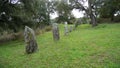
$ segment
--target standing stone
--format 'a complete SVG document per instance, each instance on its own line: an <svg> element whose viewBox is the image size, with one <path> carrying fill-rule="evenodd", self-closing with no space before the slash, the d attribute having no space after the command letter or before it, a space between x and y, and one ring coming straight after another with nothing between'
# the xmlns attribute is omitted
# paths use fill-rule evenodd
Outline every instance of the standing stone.
<svg viewBox="0 0 120 68"><path fill-rule="evenodd" d="M26 44L26 53L29 54L35 52L37 49L38 48L36 39L35 35L34 30L30 28L27 26L25 26L24 36Z"/></svg>
<svg viewBox="0 0 120 68"><path fill-rule="evenodd" d="M69 32L72 32L73 28L73 26L70 26L69 28Z"/></svg>
<svg viewBox="0 0 120 68"><path fill-rule="evenodd" d="M81 19L77 19L79 20L76 20L74 26L74 31L78 26L79 25L81 24Z"/></svg>
<svg viewBox="0 0 120 68"><path fill-rule="evenodd" d="M69 30L68 32L68 25L66 21L65 23L64 30L65 28L64 33L64 35L68 35Z"/></svg>
<svg viewBox="0 0 120 68"><path fill-rule="evenodd" d="M53 23L52 26L53 35L53 39L56 41L60 39L59 32L58 24L57 23Z"/></svg>
<svg viewBox="0 0 120 68"><path fill-rule="evenodd" d="M74 25L74 31L78 26L78 21L76 21Z"/></svg>

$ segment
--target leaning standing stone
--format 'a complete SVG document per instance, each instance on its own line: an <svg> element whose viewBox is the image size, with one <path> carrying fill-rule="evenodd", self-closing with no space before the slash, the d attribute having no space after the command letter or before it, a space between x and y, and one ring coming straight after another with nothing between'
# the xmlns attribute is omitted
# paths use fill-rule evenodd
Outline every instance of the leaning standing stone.
<svg viewBox="0 0 120 68"><path fill-rule="evenodd" d="M27 26L25 26L24 36L26 44L26 53L29 54L35 52L37 49L38 48L35 35L34 30L30 28Z"/></svg>
<svg viewBox="0 0 120 68"><path fill-rule="evenodd" d="M53 23L52 26L53 35L53 39L56 41L60 39L59 32L58 24L57 23Z"/></svg>
<svg viewBox="0 0 120 68"><path fill-rule="evenodd" d="M68 35L68 26L67 22L65 22L64 31L64 35Z"/></svg>

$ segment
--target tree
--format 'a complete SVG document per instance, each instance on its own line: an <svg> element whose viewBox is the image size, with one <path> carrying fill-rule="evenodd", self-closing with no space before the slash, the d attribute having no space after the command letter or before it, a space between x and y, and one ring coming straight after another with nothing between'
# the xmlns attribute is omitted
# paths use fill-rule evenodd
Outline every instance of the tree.
<svg viewBox="0 0 120 68"><path fill-rule="evenodd" d="M53 7L52 9L53 5L53 1L45 0L15 0L18 2L14 3L13 2L12 0L0 0L0 23L1 29L5 29L4 28L12 30L15 32L19 31L19 29L23 28L25 25L34 27L35 26L40 26L42 24L49 25L50 23L50 13L52 13Z"/></svg>
<svg viewBox="0 0 120 68"><path fill-rule="evenodd" d="M85 11L85 12L89 17L91 19L91 23L94 28L95 25L96 27L98 23L97 22L97 16L95 15L96 13L96 9L94 7L97 5L95 3L99 0L70 0L70 2L73 7L73 8L78 9L81 11ZM86 2L88 2L88 7L86 6L84 6L85 1Z"/></svg>
<svg viewBox="0 0 120 68"><path fill-rule="evenodd" d="M50 23L50 14L54 12L54 1L52 0L22 0L22 1L25 5L26 12L28 13L28 12L32 14L30 17L33 17L34 20L37 20L38 25L45 24L45 25L49 25ZM28 14L27 13L27 15L28 15Z"/></svg>
<svg viewBox="0 0 120 68"><path fill-rule="evenodd" d="M100 12L100 16L103 18L111 18L111 21L114 21L114 14L117 14L115 13L120 12L120 0L103 0L102 4L104 5L101 5Z"/></svg>
<svg viewBox="0 0 120 68"><path fill-rule="evenodd" d="M57 22L61 22L59 23L64 22L72 23L71 22L71 20L75 19L74 18L74 17L71 12L72 11L72 7L69 5L67 1L69 0L59 0L61 1L56 1L56 5L54 6L56 6L55 10L57 11L58 15Z"/></svg>
<svg viewBox="0 0 120 68"><path fill-rule="evenodd" d="M20 5L16 4L18 5L12 3L11 0L0 0L0 24L1 28L5 30L6 29L8 28L11 29L15 32L17 31L18 27L18 25L19 27L21 23L17 22L15 21L17 20L13 20L16 18L19 19L16 17L16 13L17 15L20 8L18 6Z"/></svg>

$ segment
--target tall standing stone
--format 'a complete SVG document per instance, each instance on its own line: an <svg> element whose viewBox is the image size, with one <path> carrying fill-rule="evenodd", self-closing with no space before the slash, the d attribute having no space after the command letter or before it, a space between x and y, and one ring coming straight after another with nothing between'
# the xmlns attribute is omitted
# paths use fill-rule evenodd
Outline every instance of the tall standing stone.
<svg viewBox="0 0 120 68"><path fill-rule="evenodd" d="M69 30L68 32L68 26L67 22L65 22L64 31L64 35L68 35Z"/></svg>
<svg viewBox="0 0 120 68"><path fill-rule="evenodd" d="M72 32L73 28L72 24L69 28L69 32Z"/></svg>
<svg viewBox="0 0 120 68"><path fill-rule="evenodd" d="M74 31L78 26L79 25L81 24L81 19L77 19L79 20L76 20L74 26Z"/></svg>
<svg viewBox="0 0 120 68"><path fill-rule="evenodd" d="M27 26L25 26L24 36L26 44L26 53L29 54L35 52L37 49L38 48L36 39L35 35L34 30Z"/></svg>
<svg viewBox="0 0 120 68"><path fill-rule="evenodd" d="M60 39L59 32L58 24L57 23L53 23L52 26L53 38L55 41L59 40Z"/></svg>

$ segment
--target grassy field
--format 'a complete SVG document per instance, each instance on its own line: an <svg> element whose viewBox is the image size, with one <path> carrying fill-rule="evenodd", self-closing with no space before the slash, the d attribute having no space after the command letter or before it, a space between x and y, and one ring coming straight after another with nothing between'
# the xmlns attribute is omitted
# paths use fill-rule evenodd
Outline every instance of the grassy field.
<svg viewBox="0 0 120 68"><path fill-rule="evenodd" d="M2 44L0 44L0 68L120 68L120 24L101 24L98 26L94 28L87 24L86 24L78 27L76 30L71 32L68 36L64 36L64 26L62 25L60 25L60 40L56 42L54 42L52 37L52 33L51 31L41 35L37 36L37 41L39 46L39 50L35 53L29 55L25 54L25 43L22 41L15 41L9 42Z"/></svg>

